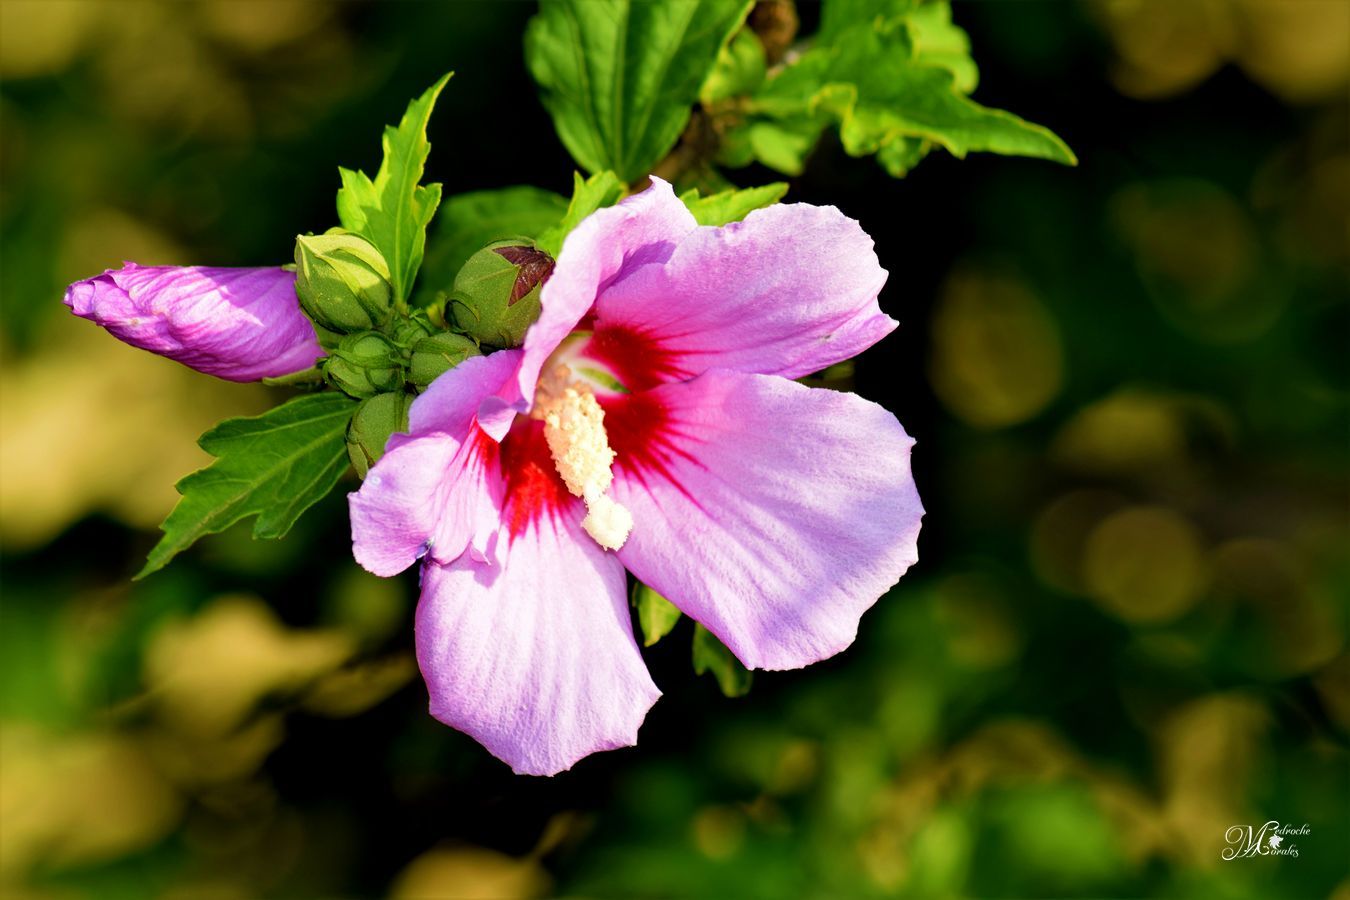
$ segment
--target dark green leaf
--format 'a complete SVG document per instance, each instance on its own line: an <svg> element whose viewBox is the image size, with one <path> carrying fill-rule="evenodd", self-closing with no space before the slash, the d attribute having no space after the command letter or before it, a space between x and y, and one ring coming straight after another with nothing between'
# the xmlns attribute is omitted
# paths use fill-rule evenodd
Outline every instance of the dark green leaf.
<svg viewBox="0 0 1350 900"><path fill-rule="evenodd" d="M696 626L693 641L693 663L696 674L712 673L726 697L737 697L745 695L751 687L752 675L717 637L700 624Z"/></svg>
<svg viewBox="0 0 1350 900"><path fill-rule="evenodd" d="M748 0L686 0L658 2L635 0L543 0L539 14L530 21L525 38L527 64L543 91L543 99L561 139L578 164L592 173L610 169L630 185L644 175L673 148L687 122L700 90L716 60L719 51L745 19L751 4Z"/></svg>
<svg viewBox="0 0 1350 900"><path fill-rule="evenodd" d="M695 190L684 193L680 197L700 225L720 226L743 219L751 211L771 205L781 200L788 190L788 185L782 181L766 185L738 190L729 190L703 197Z"/></svg>
<svg viewBox="0 0 1350 900"><path fill-rule="evenodd" d="M681 612L672 604L648 586L639 582L634 588L632 601L637 611L640 626L644 637L643 645L649 647L654 645L674 628L681 616Z"/></svg>
<svg viewBox="0 0 1350 900"><path fill-rule="evenodd" d="M425 305L434 299L436 291L451 289L456 274L471 255L493 241L517 237L533 238L557 222L568 212L568 201L556 193L529 186L516 186L507 188L461 194L448 198L439 211L423 265L418 291L418 305Z"/></svg>
<svg viewBox="0 0 1350 900"><path fill-rule="evenodd" d="M408 298L423 257L426 230L441 199L440 184L420 185L430 145L426 139L426 127L436 99L451 75L447 74L421 96L410 103L398 127L386 127L382 138L384 158L373 182L365 173L342 168L340 172L343 185L337 196L337 209L342 226L367 238L384 256L389 268L396 297L402 302Z"/></svg>
<svg viewBox="0 0 1350 900"><path fill-rule="evenodd" d="M220 532L247 516L258 516L253 530L254 538L278 538L284 535L304 511L328 493L348 467L345 432L357 402L334 391L301 396L258 417L226 419L204 434L198 444L217 459L211 465L180 480L176 487L182 497L161 527L164 533L136 578L151 574L204 535Z"/></svg>
<svg viewBox="0 0 1350 900"><path fill-rule="evenodd" d="M536 239L536 247L556 258L567 235L583 220L597 210L615 204L624 194L624 185L612 171L601 171L584 180L579 173L574 173L574 184L572 198L561 221L540 233Z"/></svg>

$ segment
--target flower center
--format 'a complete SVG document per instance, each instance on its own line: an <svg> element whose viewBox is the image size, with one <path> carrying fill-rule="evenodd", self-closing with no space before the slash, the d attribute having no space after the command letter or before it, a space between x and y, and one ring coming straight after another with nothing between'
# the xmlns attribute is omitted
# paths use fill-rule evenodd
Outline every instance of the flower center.
<svg viewBox="0 0 1350 900"><path fill-rule="evenodd" d="M589 386L583 381L574 379L571 369L562 363L546 369L540 379L531 416L543 420L545 438L557 472L571 494L583 499L588 511L582 525L590 536L605 549L616 550L623 546L632 528L633 522L630 512L606 494L613 481L614 452L610 445L604 423L604 411Z"/></svg>

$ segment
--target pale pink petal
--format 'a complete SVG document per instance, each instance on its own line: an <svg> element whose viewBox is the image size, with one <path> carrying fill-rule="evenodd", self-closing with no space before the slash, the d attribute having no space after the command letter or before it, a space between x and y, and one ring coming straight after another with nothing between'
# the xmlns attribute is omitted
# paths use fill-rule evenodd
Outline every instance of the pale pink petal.
<svg viewBox="0 0 1350 900"><path fill-rule="evenodd" d="M122 268L70 285L63 301L77 315L92 320L126 343L167 357L208 374L235 381L250 381L289 374L311 367L322 354L314 329L302 312L294 291L295 273L276 268L142 267L130 262Z"/></svg>
<svg viewBox="0 0 1350 900"><path fill-rule="evenodd" d="M646 266L666 261L678 241L696 227L696 221L666 182L654 178L651 187L613 206L593 213L575 228L565 240L552 273L541 292L541 316L524 336L524 355L516 381L508 385L499 396L487 400L478 414L482 428L499 440L509 428L513 415L529 409L542 365L591 308L599 291Z"/></svg>
<svg viewBox="0 0 1350 900"><path fill-rule="evenodd" d="M601 292L596 306L595 339L587 354L606 362L631 389L641 389L663 381L688 379L712 367L797 378L856 355L892 331L898 323L881 312L876 299L888 275L880 266L871 239L856 222L832 207L777 205L752 212L744 221L719 228L702 227L686 235L665 263L643 268Z"/></svg>
<svg viewBox="0 0 1350 900"><path fill-rule="evenodd" d="M550 775L566 770L590 753L636 744L638 728L660 694L643 664L631 627L623 566L584 534L575 511L543 518L509 540L501 566L485 566L465 556L450 565L425 564L416 622L417 655L430 695L430 712L437 719L474 737L519 774Z"/></svg>
<svg viewBox="0 0 1350 900"><path fill-rule="evenodd" d="M915 562L922 509L910 470L911 440L891 413L852 394L808 388L782 378L713 370L690 382L671 384L606 403L606 422L619 459L612 495L632 512L635 528L617 555L636 576L716 634L749 668L798 668L840 652L853 642L861 615Z"/></svg>
<svg viewBox="0 0 1350 900"><path fill-rule="evenodd" d="M483 398L498 389L518 368L520 351L507 351L469 359L439 377L413 404L410 413L410 434L391 437L382 458L371 468L359 491L348 495L355 557L359 564L377 575L388 576L402 571L429 550L435 560L447 562L457 558L472 542L481 556L499 521L503 490L496 444L483 434L474 421L474 411Z"/></svg>

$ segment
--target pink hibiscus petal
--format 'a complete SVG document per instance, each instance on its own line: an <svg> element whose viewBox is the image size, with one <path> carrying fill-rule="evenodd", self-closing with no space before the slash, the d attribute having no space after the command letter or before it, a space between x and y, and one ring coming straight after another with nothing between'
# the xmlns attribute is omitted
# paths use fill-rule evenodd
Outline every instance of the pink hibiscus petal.
<svg viewBox="0 0 1350 900"><path fill-rule="evenodd" d="M349 494L354 556L359 564L376 575L389 576L401 572L429 550L436 561L451 562L472 543L482 558L501 512L503 485L497 464L498 446L480 431L473 417L479 402L513 376L519 363L520 351L507 351L468 360L438 378L411 406L409 435L395 435L356 493Z"/></svg>
<svg viewBox="0 0 1350 900"><path fill-rule="evenodd" d="M797 378L859 354L894 329L898 323L881 312L876 299L888 275L880 266L871 239L856 222L834 208L794 204L773 206L752 212L744 221L719 228L702 227L688 234L664 264L643 268L601 292L596 305L595 337L586 353L609 364L630 389L639 390L661 382L691 378L712 367Z"/></svg>
<svg viewBox="0 0 1350 900"><path fill-rule="evenodd" d="M593 213L574 229L565 240L552 274L541 291L541 316L527 331L523 346L524 355L516 381L507 385L498 396L486 400L479 412L480 424L490 434L499 441L509 428L514 414L529 410L542 365L593 306L598 292L605 286L627 277L643 267L666 261L678 241L696 228L696 221L666 182L654 178L650 188L613 206Z"/></svg>
<svg viewBox="0 0 1350 900"><path fill-rule="evenodd" d="M690 382L672 384L607 402L606 421L618 464L612 495L632 512L636 526L617 556L635 575L716 634L748 668L785 669L801 667L836 654L853 642L861 615L916 561L922 507L910 472L909 457L913 442L890 412L853 394L808 388L782 378L713 370Z"/></svg>
<svg viewBox="0 0 1350 900"><path fill-rule="evenodd" d="M639 726L660 694L647 672L632 632L623 566L614 555L604 552L582 532L576 515L544 521L511 538L501 566L484 566L465 557L449 565L426 564L416 619L417 656L430 694L430 714L444 723L469 734L519 774L553 775L594 752L636 744Z"/></svg>
<svg viewBox="0 0 1350 900"><path fill-rule="evenodd" d="M314 329L302 312L294 291L295 273L276 268L142 267L130 262L125 267L70 285L63 301L77 315L92 320L126 343L167 357L205 373L233 381L251 381L298 372L312 366L322 354Z"/></svg>

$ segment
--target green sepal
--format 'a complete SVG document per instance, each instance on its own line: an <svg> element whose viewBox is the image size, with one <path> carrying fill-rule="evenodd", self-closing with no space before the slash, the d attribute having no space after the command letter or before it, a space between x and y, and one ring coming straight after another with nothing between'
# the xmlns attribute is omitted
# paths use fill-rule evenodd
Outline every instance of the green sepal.
<svg viewBox="0 0 1350 900"><path fill-rule="evenodd" d="M296 238L295 253L297 276L295 290L301 306L314 323L334 332L343 334L383 327L390 320L392 292L389 267L377 248L362 236L340 229L333 229L322 235L303 235Z"/></svg>
<svg viewBox="0 0 1350 900"><path fill-rule="evenodd" d="M359 477L364 479L369 470L382 456L387 442L393 434L408 431L408 412L414 397L400 392L378 394L361 402L352 416L346 432L346 447L349 458Z"/></svg>
<svg viewBox="0 0 1350 900"><path fill-rule="evenodd" d="M261 378L262 383L269 386L296 387L302 387L322 384L324 380L322 361L310 368L279 376Z"/></svg>
<svg viewBox="0 0 1350 900"><path fill-rule="evenodd" d="M542 285L552 271L553 259L551 255L532 246L515 241L501 241L492 244L471 256L456 277L446 313L454 328L480 344L498 348L520 347L526 332L540 314ZM523 262L510 259L511 254L523 258Z"/></svg>
<svg viewBox="0 0 1350 900"><path fill-rule="evenodd" d="M363 399L402 388L405 379L402 350L387 337L375 331L346 336L324 364L325 377L331 384L356 399Z"/></svg>
<svg viewBox="0 0 1350 900"><path fill-rule="evenodd" d="M424 311L418 310L409 316L396 318L385 331L391 341L402 349L409 350L422 339L435 333L437 329L429 320Z"/></svg>
<svg viewBox="0 0 1350 900"><path fill-rule="evenodd" d="M720 640L701 624L696 624L693 640L693 664L696 674L712 673L723 694L728 697L741 697L750 691L753 673L744 667L740 662Z"/></svg>
<svg viewBox="0 0 1350 900"><path fill-rule="evenodd" d="M425 389L438 377L461 363L469 357L481 355L478 345L469 337L451 332L441 332L421 339L413 346L408 376L408 380L420 389Z"/></svg>
<svg viewBox="0 0 1350 900"><path fill-rule="evenodd" d="M648 647L653 646L673 629L681 617L681 611L651 588L640 582L636 582L631 595L631 601L637 612L639 624L643 635L643 646Z"/></svg>
<svg viewBox="0 0 1350 900"><path fill-rule="evenodd" d="M329 492L349 466L344 433L357 402L337 393L325 392L299 396L259 416L224 420L201 436L199 446L217 459L210 465L181 479L176 486L182 497L162 525L163 537L151 550L137 580L162 568L169 560L207 534L220 532L246 517L257 516L252 535L262 540L283 537L303 512Z"/></svg>

